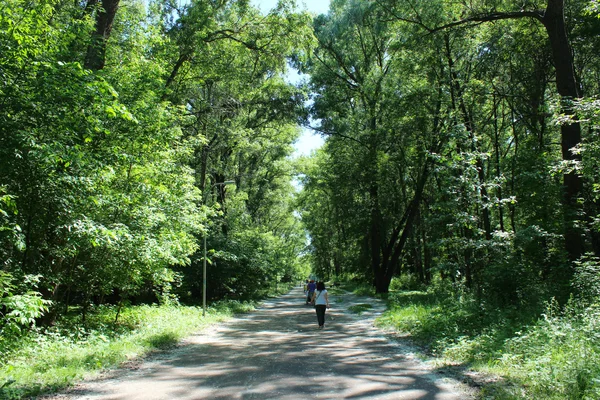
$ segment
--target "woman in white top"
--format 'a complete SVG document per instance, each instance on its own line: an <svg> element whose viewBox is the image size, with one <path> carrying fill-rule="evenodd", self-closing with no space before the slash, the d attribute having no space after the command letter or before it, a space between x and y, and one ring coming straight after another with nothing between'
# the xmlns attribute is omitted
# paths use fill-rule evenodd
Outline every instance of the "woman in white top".
<svg viewBox="0 0 600 400"><path fill-rule="evenodd" d="M325 312L328 307L329 309L329 304L327 291L323 282L318 282L317 285L316 290L313 295L312 301L315 306L319 328L319 329L323 329L325 321Z"/></svg>

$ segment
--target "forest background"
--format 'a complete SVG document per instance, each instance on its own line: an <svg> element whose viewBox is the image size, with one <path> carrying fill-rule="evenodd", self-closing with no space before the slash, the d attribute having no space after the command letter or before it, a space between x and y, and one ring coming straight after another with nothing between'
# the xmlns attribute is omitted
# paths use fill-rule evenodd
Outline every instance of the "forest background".
<svg viewBox="0 0 600 400"><path fill-rule="evenodd" d="M380 322L406 332L449 365L459 364L502 376L501 384L482 391L495 398L600 398L600 358L598 339L600 280L599 158L600 4L596 1L421 0L333 1L328 13L317 16L298 10L292 1L282 1L265 13L245 1L3 0L0 9L0 308L1 394L10 398L64 386L84 373L69 370L46 382L36 371L20 372L38 354L62 353L57 346L101 345L140 329L146 317L162 311L195 320L202 297L204 261L208 264L207 296L213 311L247 309L247 301L278 292L312 274L327 280L367 283L363 290L387 298L391 308ZM310 127L325 137L324 147L307 157L291 158L302 127ZM98 369L138 354L117 357L85 354L55 361L57 365L78 361L87 369ZM295 85L284 78L292 66L307 78ZM149 347L176 340L176 336L155 333Z"/></svg>

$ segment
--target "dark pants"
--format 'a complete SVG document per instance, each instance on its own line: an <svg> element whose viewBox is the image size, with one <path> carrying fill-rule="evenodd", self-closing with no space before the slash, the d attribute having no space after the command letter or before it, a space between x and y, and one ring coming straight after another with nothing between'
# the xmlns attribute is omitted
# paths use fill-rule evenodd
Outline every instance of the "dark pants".
<svg viewBox="0 0 600 400"><path fill-rule="evenodd" d="M314 290L312 291L308 291L306 302L308 304L312 299L313 293L314 295Z"/></svg>
<svg viewBox="0 0 600 400"><path fill-rule="evenodd" d="M319 326L324 326L325 320L326 305L316 305L315 307Z"/></svg>

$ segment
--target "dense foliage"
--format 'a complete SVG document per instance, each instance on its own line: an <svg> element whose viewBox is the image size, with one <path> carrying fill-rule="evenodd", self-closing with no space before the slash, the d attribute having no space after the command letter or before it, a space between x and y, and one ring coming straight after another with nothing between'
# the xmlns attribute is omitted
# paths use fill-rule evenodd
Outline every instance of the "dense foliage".
<svg viewBox="0 0 600 400"><path fill-rule="evenodd" d="M298 219L291 212L293 170L289 162L299 132L296 123L303 113L303 92L282 79L296 42L303 42L308 32L308 15L294 12L291 4L283 2L266 16L243 1L193 2L178 6L169 1L110 0L79 2L56 0L7 0L0 5L0 257L0 328L3 340L20 335L35 323L49 325L77 306L84 319L90 307L104 303L198 301L202 298L203 238L207 236L209 280L208 299L253 298L307 273L297 257L306 241ZM0 353L9 350L0 342Z"/></svg>
<svg viewBox="0 0 600 400"><path fill-rule="evenodd" d="M314 260L322 276L356 274L373 282L378 293L387 293L393 276L410 273L426 285L435 275L465 285L482 302L503 305L542 302L553 296L565 300L571 291L570 280L582 255L600 256L597 197L597 124L581 112L597 113L597 103L573 101L583 95L592 98L598 94L598 34L600 22L587 1L530 2L517 5L512 2L469 2L469 6L445 1L390 2L333 1L330 13L316 18L313 25L318 45L299 65L310 77L313 125L327 138L324 149L303 164L305 189L300 200L303 218L311 235ZM560 39L554 32L566 26Z"/></svg>
<svg viewBox="0 0 600 400"><path fill-rule="evenodd" d="M0 357L16 352L16 343L40 338L36 326L50 329L76 317L78 326L89 325L99 309L113 313L115 324L129 304L200 304L207 264L209 300L246 300L268 295L310 273L332 280L353 276L382 295L399 288L420 290L408 295L411 316L389 322L431 342L429 347L446 354L480 346L479 339L466 339L476 331L492 344L483 353L516 351L541 360L542 342L559 358L573 355L552 345L568 336L573 348L585 348L590 356L577 358L582 367L564 371L578 384L559 388L565 393L598 393L597 386L577 387L597 375L597 347L585 340L598 321L600 234L599 126L600 10L599 1L419 0L334 0L327 15L312 16L296 9L293 1L282 0L266 15L245 0L83 0L2 0L0 14ZM326 139L323 149L296 161L291 156L302 125L310 125ZM292 85L284 79L290 64L306 75L305 85ZM507 329L526 327L533 329L515 338ZM508 362L509 355L486 358L490 362ZM548 373L535 381L547 391ZM408 300L393 294L391 299L397 306ZM460 360L471 362L479 357L470 352ZM539 362L540 370L552 370L554 364ZM293 182L298 176L302 189L298 195ZM511 364L528 368L523 358ZM537 321L546 308L553 313Z"/></svg>
<svg viewBox="0 0 600 400"><path fill-rule="evenodd" d="M597 2L556 0L525 2L499 1L338 1L332 1L330 12L315 19L313 26L318 46L297 64L310 78L312 125L326 137L324 148L302 163L304 190L299 197L302 219L310 234L313 265L318 275L334 279L352 277L388 299L390 308L378 323L405 333L442 362L498 375L495 385L487 382L480 395L486 398L592 399L600 396L597 341L600 250L598 194L598 144L599 120L598 87L600 23Z"/></svg>

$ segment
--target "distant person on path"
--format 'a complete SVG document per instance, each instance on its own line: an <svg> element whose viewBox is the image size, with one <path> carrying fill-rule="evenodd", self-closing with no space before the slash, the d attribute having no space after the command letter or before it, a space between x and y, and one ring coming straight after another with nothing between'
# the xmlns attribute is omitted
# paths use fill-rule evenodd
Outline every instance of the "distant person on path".
<svg viewBox="0 0 600 400"><path fill-rule="evenodd" d="M325 322L325 313L327 308L329 308L329 304L327 291L325 288L324 282L318 282L316 285L316 291L313 295L312 301L315 305L319 329L323 329Z"/></svg>
<svg viewBox="0 0 600 400"><path fill-rule="evenodd" d="M308 303L311 302L312 299L316 289L316 285L314 281L315 280L310 280L310 281L307 286L307 291L306 304L310 304Z"/></svg>

